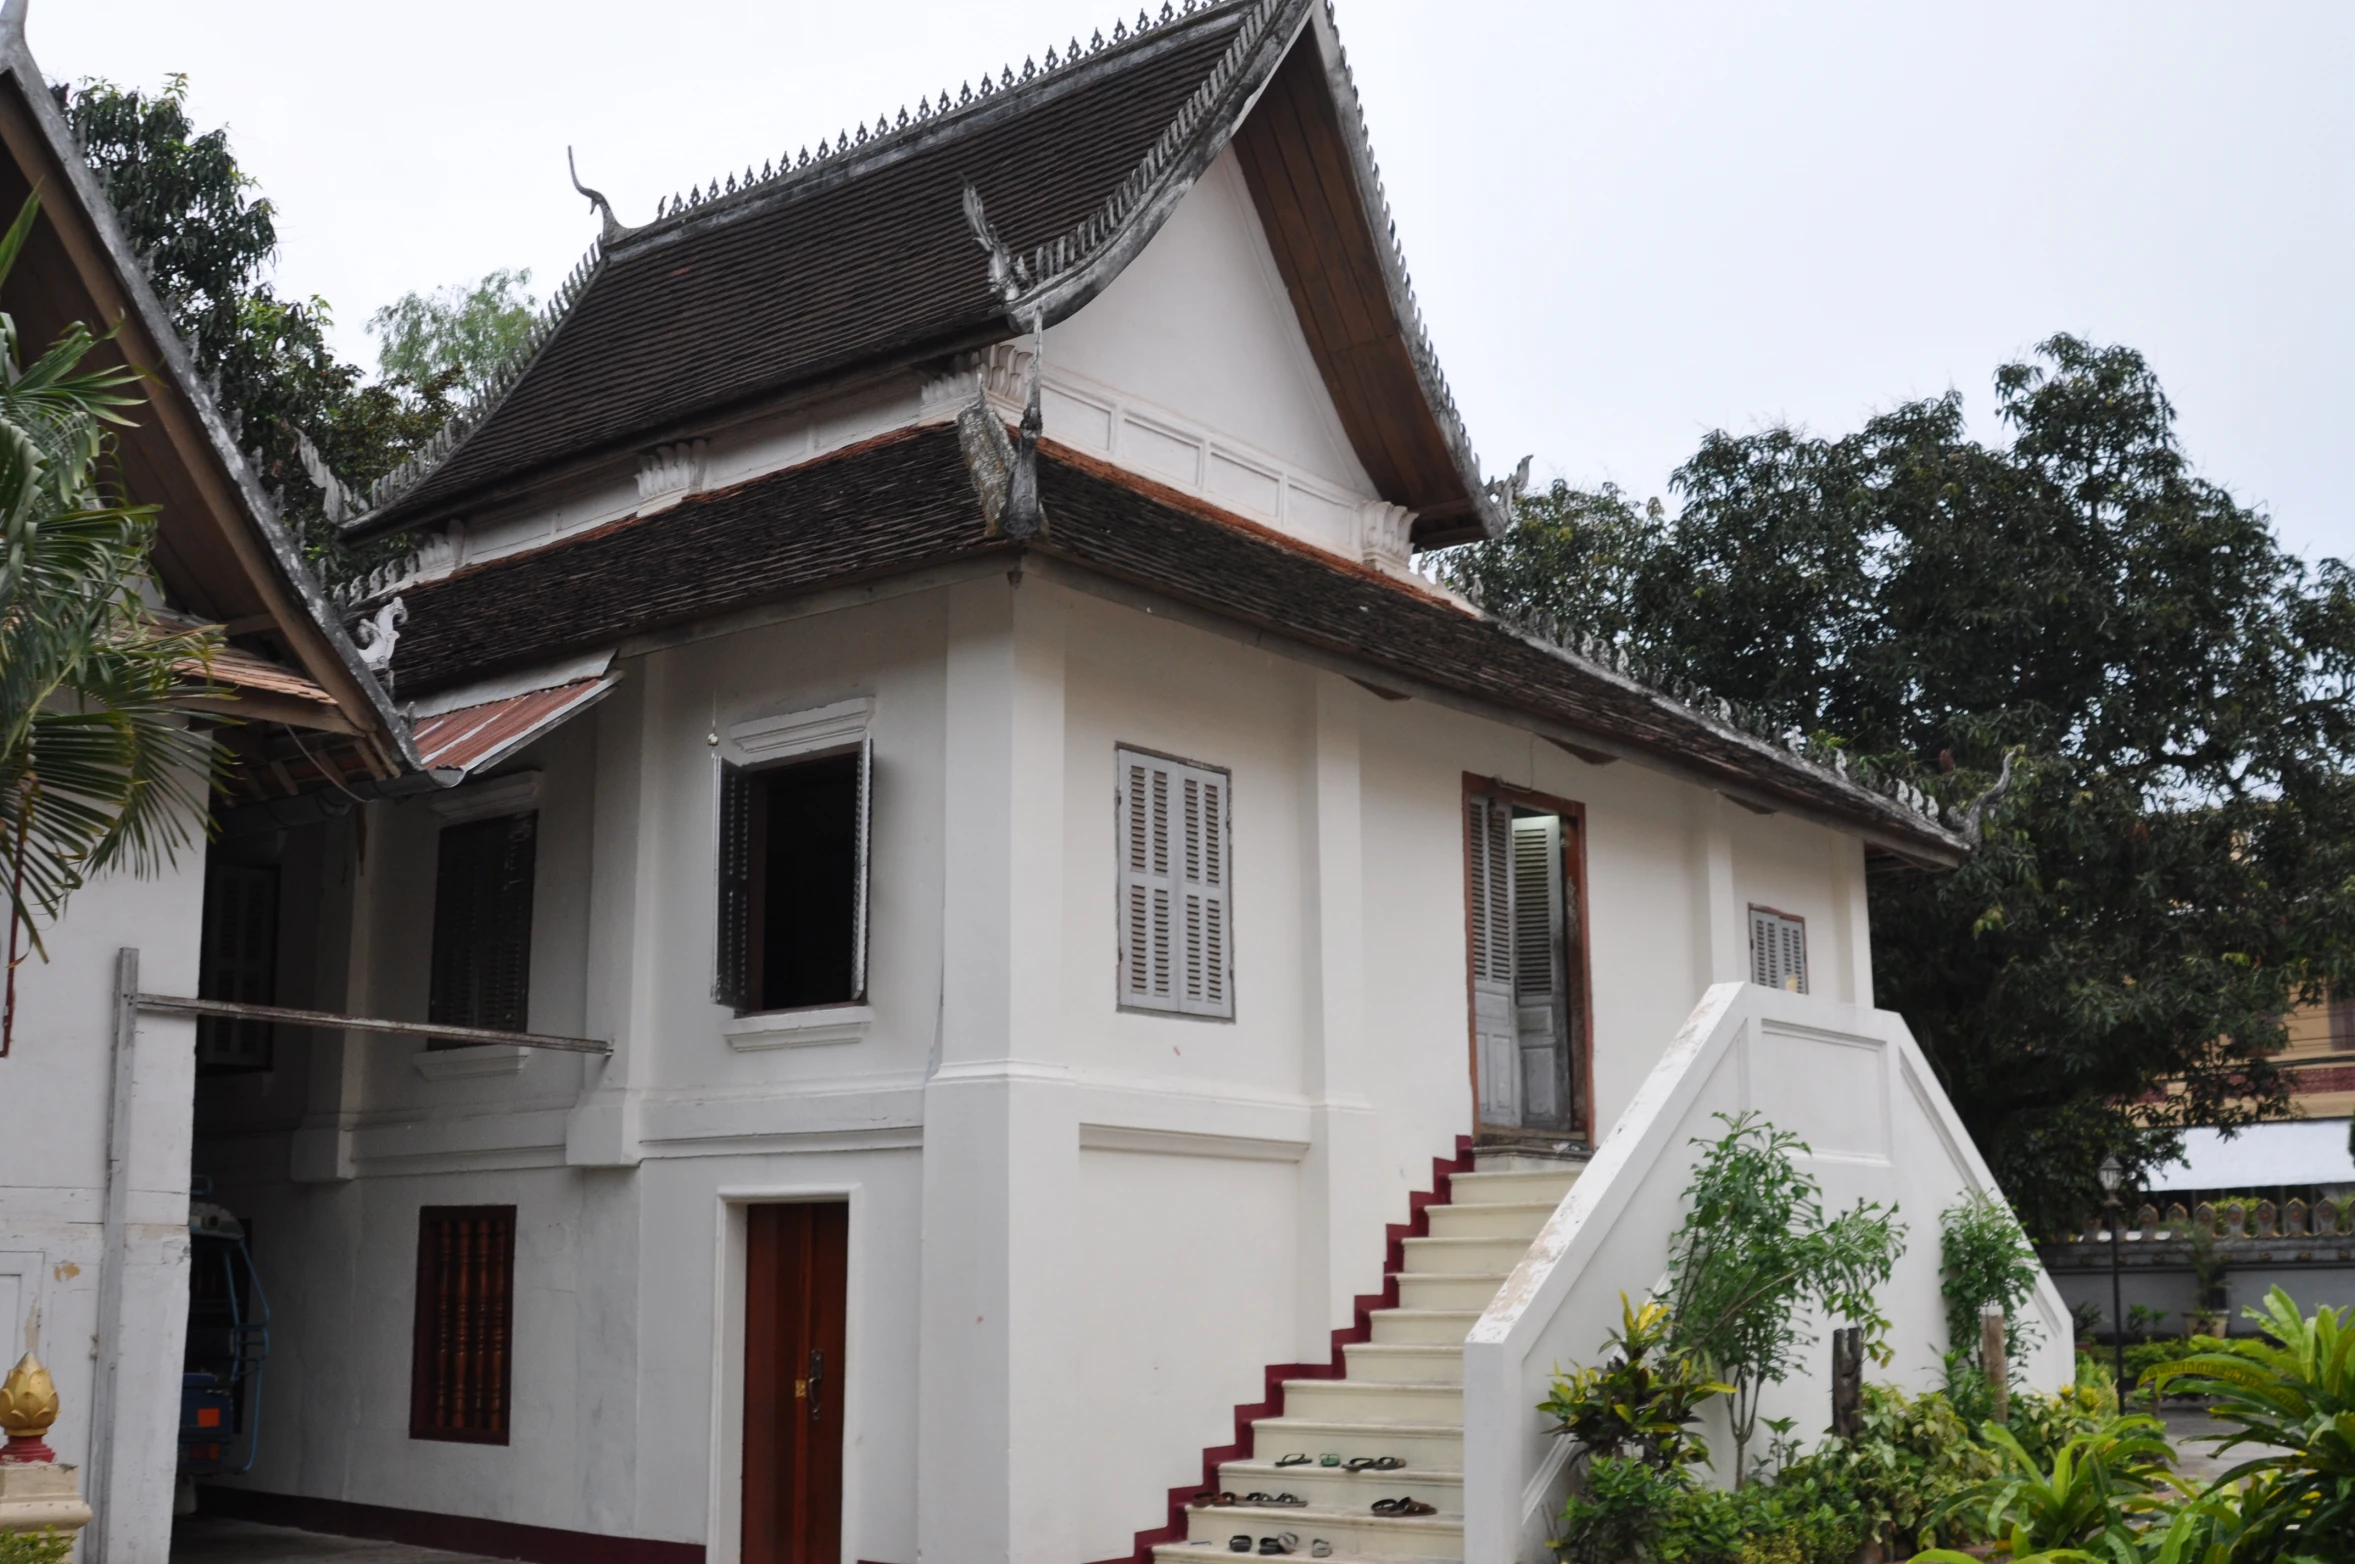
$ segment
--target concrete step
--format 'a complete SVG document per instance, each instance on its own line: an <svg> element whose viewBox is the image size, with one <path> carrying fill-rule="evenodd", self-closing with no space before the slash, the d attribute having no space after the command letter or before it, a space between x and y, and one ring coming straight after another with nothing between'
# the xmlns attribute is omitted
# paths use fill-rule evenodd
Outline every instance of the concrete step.
<svg viewBox="0 0 2355 1564"><path fill-rule="evenodd" d="M1431 1238L1514 1237L1526 1242L1534 1238L1559 1204L1539 1201L1440 1206L1427 1208Z"/></svg>
<svg viewBox="0 0 2355 1564"><path fill-rule="evenodd" d="M1443 1516L1461 1517L1463 1481L1461 1472L1411 1468L1396 1471L1350 1473L1340 1469L1317 1466L1276 1468L1271 1461L1224 1462L1219 1470L1219 1490L1241 1494L1252 1492L1295 1493L1321 1509L1366 1513L1372 1501L1406 1492L1436 1505ZM1323 1451L1305 1451L1319 1457Z"/></svg>
<svg viewBox="0 0 2355 1564"><path fill-rule="evenodd" d="M1442 1309L1396 1308L1374 1311L1370 1316L1373 1342L1384 1344L1445 1344L1459 1347L1481 1315L1478 1309Z"/></svg>
<svg viewBox="0 0 2355 1564"><path fill-rule="evenodd" d="M1451 1204L1458 1205L1540 1202L1557 1205L1579 1175L1575 1168L1558 1166L1455 1175L1451 1182Z"/></svg>
<svg viewBox="0 0 2355 1564"><path fill-rule="evenodd" d="M1428 1469L1459 1474L1462 1469L1463 1430L1459 1421L1442 1423L1371 1423L1306 1417L1288 1412L1286 1416L1256 1420L1252 1429L1252 1459L1268 1464L1290 1452L1339 1453L1344 1459L1394 1455L1406 1461L1410 1470Z"/></svg>
<svg viewBox="0 0 2355 1564"><path fill-rule="evenodd" d="M1344 1347L1348 1381L1355 1382L1462 1384L1462 1350L1460 1342L1427 1344L1359 1343Z"/></svg>
<svg viewBox="0 0 2355 1564"><path fill-rule="evenodd" d="M1286 1415L1342 1423L1461 1424L1463 1400L1462 1384L1333 1380L1287 1380L1284 1386Z"/></svg>
<svg viewBox="0 0 2355 1564"><path fill-rule="evenodd" d="M1324 1561L1313 1560L1310 1551L1311 1535L1291 1526L1265 1535L1279 1535L1285 1531L1295 1532L1301 1539L1297 1557L1309 1564L1365 1564L1378 1559L1381 1564L1460 1564L1460 1553L1443 1556L1373 1555L1335 1551ZM1203 1564L1207 1560L1235 1558L1222 1540L1217 1542L1188 1542L1156 1545L1152 1556L1157 1564Z"/></svg>
<svg viewBox="0 0 2355 1564"><path fill-rule="evenodd" d="M1443 1274L1431 1273L1401 1274L1396 1277L1400 1307L1413 1310L1461 1310L1484 1311L1502 1286L1507 1273L1491 1272L1474 1274Z"/></svg>
<svg viewBox="0 0 2355 1564"><path fill-rule="evenodd" d="M1478 1273L1509 1274L1528 1250L1529 1239L1517 1237L1471 1237L1457 1238L1426 1237L1403 1240L1404 1268L1407 1273L1473 1274Z"/></svg>
<svg viewBox="0 0 2355 1564"><path fill-rule="evenodd" d="M1188 1539L1224 1548L1233 1535L1248 1535L1254 1539L1291 1533L1299 1537L1299 1556L1309 1558L1311 1541L1321 1538L1332 1544L1335 1552L1388 1559L1462 1556L1462 1520L1460 1516L1378 1517L1365 1508L1343 1509L1242 1506L1188 1510Z"/></svg>

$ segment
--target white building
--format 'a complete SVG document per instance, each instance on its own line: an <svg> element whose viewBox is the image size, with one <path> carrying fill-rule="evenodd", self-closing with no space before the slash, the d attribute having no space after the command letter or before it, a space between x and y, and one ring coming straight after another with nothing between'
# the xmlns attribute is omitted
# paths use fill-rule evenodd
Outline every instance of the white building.
<svg viewBox="0 0 2355 1564"><path fill-rule="evenodd" d="M1925 811L1431 586L1409 556L1502 524L1417 321L1330 16L1308 0L1174 7L621 226L613 217L520 371L355 524L420 541L390 672L417 760L400 779L225 808L211 872L275 906L260 935L215 934L212 988L284 1005L609 1045L609 1053L254 1029L225 1037L195 1085L194 1169L247 1227L274 1314L253 1470L201 1487L222 1512L542 1559L1087 1561L1290 1531L1359 1554L1536 1559L1558 1482L1522 1380L1599 1346L1597 1300L1653 1286L1691 1136L1715 1109L1754 1105L1812 1136L1828 1193L1900 1199L1917 1233L1892 1312L1904 1378L1936 1373L1935 1210L1987 1176L1896 1019L1873 1012L1865 875L1951 867L1968 844ZM2045 1288L2043 1378L2066 1377L2067 1319ZM1310 1501L1187 1513L1204 1484ZM1404 1494L1435 1513L1375 1519L1370 1502ZM1325 1469L1325 1452L1403 1469Z"/></svg>

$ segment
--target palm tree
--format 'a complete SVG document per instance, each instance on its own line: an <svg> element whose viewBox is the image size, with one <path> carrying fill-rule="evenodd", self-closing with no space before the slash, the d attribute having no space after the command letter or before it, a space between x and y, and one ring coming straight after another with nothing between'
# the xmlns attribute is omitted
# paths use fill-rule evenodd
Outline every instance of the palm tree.
<svg viewBox="0 0 2355 1564"><path fill-rule="evenodd" d="M148 561L159 518L155 507L128 505L106 480L114 427L128 425L137 373L121 368L80 369L99 340L80 322L69 327L30 365L21 364L16 324L0 313L0 873L5 875L8 923L5 1013L0 1018L0 1056L12 1043L16 969L26 950L43 953L41 929L57 919L73 891L109 868L151 874L189 842L218 763L207 737L190 726L176 704L205 682L218 631L167 629L149 615L156 592ZM37 192L0 240L0 282L5 282L39 217Z"/></svg>

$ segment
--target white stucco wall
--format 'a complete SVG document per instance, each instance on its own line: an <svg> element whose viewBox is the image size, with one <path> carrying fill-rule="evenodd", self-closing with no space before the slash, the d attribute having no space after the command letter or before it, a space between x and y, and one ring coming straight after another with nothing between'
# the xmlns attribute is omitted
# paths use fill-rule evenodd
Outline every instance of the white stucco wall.
<svg viewBox="0 0 2355 1564"><path fill-rule="evenodd" d="M19 1011L11 1055L0 1061L0 1357L11 1366L25 1349L28 1317L39 1314L39 1354L56 1381L63 1410L47 1441L73 1465L98 1517L76 1557L116 1564L162 1564L168 1547L187 1303L187 1215L193 1022L142 1015L128 1060L117 1057L115 1030L118 949L140 950L139 982L148 992L195 992L203 882L203 849L196 845L152 879L111 873L76 892L64 918L44 934L49 960L28 959L17 974ZM109 1195L110 1130L124 1160Z"/></svg>

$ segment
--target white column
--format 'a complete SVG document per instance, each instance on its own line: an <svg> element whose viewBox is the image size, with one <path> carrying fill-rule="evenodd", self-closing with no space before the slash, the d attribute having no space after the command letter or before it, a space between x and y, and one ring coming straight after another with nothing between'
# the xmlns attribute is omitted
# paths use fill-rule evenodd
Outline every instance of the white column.
<svg viewBox="0 0 2355 1564"><path fill-rule="evenodd" d="M1078 1133L1062 1027L1064 776L1064 602L1056 588L994 577L950 588L946 687L943 984L939 1063L925 1090L917 1552L926 1564L1067 1563L1078 1555L1069 1501L1071 1412L1081 1398L1068 1370L1069 1311L1117 1303L1076 1298L1066 1258L1082 1237L1070 1225ZM1112 787L1112 756L1101 757L1105 796Z"/></svg>
<svg viewBox="0 0 2355 1564"><path fill-rule="evenodd" d="M1712 792L1699 799L1696 822L1699 850L1697 900L1705 936L1701 946L1705 964L1693 997L1715 982L1747 982L1750 970L1745 911L1735 894L1731 826L1728 813L1734 806Z"/></svg>
<svg viewBox="0 0 2355 1564"><path fill-rule="evenodd" d="M633 1167L640 1159L638 1111L646 1071L638 1056L653 1045L658 965L666 923L659 901L663 880L663 820L656 818L671 737L663 725L668 687L668 660L659 654L643 658L593 715L597 725L584 1020L589 1035L612 1040L612 1054L584 1061L584 1089L567 1125L567 1162L574 1166Z"/></svg>
<svg viewBox="0 0 2355 1564"><path fill-rule="evenodd" d="M1303 1091L1313 1105L1311 1149L1301 1165L1299 1222L1302 1236L1297 1353L1301 1361L1321 1361L1330 1350L1330 1331L1349 1322L1354 1297L1379 1285L1384 1220L1388 1182L1380 1176L1374 1111L1365 1091L1370 1070L1365 1015L1364 855L1358 703L1367 698L1339 675L1314 675L1302 833L1305 1019Z"/></svg>
<svg viewBox="0 0 2355 1564"><path fill-rule="evenodd" d="M322 827L323 884L320 899L319 965L314 1002L318 1007L363 1016L375 1014L373 939L375 904L382 883L364 849L371 823L379 827L394 804L381 801L361 804L353 813ZM340 1182L354 1178L353 1126L364 1105L365 1057L372 1040L355 1034L324 1030L308 1033L289 1028L278 1033L279 1048L308 1047L304 1115L290 1139L289 1178L298 1183Z"/></svg>
<svg viewBox="0 0 2355 1564"><path fill-rule="evenodd" d="M1832 934L1844 967L1844 987L1836 997L1868 1008L1874 1004L1868 889L1862 841L1834 833L1830 839L1835 912Z"/></svg>

